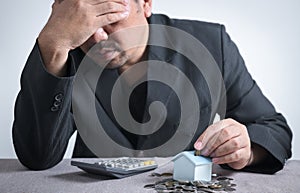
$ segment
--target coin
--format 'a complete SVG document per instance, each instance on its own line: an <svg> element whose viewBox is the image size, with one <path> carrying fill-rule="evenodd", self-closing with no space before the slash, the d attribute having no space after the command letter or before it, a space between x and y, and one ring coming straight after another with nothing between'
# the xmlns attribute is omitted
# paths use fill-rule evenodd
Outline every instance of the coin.
<svg viewBox="0 0 300 193"><path fill-rule="evenodd" d="M160 177L160 174L155 172L152 173L148 176L156 177Z"/></svg>
<svg viewBox="0 0 300 193"><path fill-rule="evenodd" d="M190 191L194 191L196 188L194 186L184 185L182 187L183 190Z"/></svg>
<svg viewBox="0 0 300 193"><path fill-rule="evenodd" d="M219 181L230 180L234 180L231 178L223 176L220 176L215 179Z"/></svg>
<svg viewBox="0 0 300 193"><path fill-rule="evenodd" d="M159 193L170 193L174 191L171 190L155 190Z"/></svg>
<svg viewBox="0 0 300 193"><path fill-rule="evenodd" d="M173 173L162 173L159 175L163 176L167 176L165 177L169 176L173 176Z"/></svg>
<svg viewBox="0 0 300 193"><path fill-rule="evenodd" d="M213 177L213 180L209 181L181 181L175 180L172 178L166 178L158 181L153 184L149 184L144 186L144 188L153 189L158 193L202 193L215 193L219 191L231 192L236 190L234 187L237 185L233 183L232 182L233 179L225 176L220 176L216 177ZM160 174L156 173L153 174L149 176L158 177L162 177L164 173Z"/></svg>
<svg viewBox="0 0 300 193"><path fill-rule="evenodd" d="M231 187L227 187L223 189L227 192L235 191L236 189Z"/></svg>
<svg viewBox="0 0 300 193"><path fill-rule="evenodd" d="M193 181L192 183L195 187L200 188L207 188L208 186L204 183L201 181Z"/></svg>
<svg viewBox="0 0 300 193"><path fill-rule="evenodd" d="M196 156L200 156L201 155L201 151L199 150L195 150L194 155Z"/></svg>
<svg viewBox="0 0 300 193"><path fill-rule="evenodd" d="M164 183L168 188L170 187L174 187L175 183L175 181L168 181Z"/></svg>
<svg viewBox="0 0 300 193"><path fill-rule="evenodd" d="M231 184L229 180L223 180L225 181L220 181L217 183L223 186L229 186Z"/></svg>
<svg viewBox="0 0 300 193"><path fill-rule="evenodd" d="M161 184L157 184L156 186L155 184L155 189L158 190L167 190L167 187L165 185Z"/></svg>
<svg viewBox="0 0 300 193"><path fill-rule="evenodd" d="M168 181L172 181L174 179L170 178L166 178L168 179L164 179L156 182L155 184L157 185L158 184L162 184Z"/></svg>
<svg viewBox="0 0 300 193"><path fill-rule="evenodd" d="M150 174L150 176L157 177L164 177L165 175L165 177L169 176L173 176L173 174L171 173L158 173L154 172Z"/></svg>
<svg viewBox="0 0 300 193"><path fill-rule="evenodd" d="M222 187L222 185L218 184L211 184L209 187L209 188L214 189L221 189Z"/></svg>
<svg viewBox="0 0 300 193"><path fill-rule="evenodd" d="M148 184L143 187L149 189L155 188L155 184Z"/></svg>

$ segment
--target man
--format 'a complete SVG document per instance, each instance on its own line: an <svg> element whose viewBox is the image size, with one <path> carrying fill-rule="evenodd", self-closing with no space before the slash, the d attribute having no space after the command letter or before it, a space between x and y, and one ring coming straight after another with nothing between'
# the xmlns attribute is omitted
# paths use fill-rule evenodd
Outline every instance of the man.
<svg viewBox="0 0 300 193"><path fill-rule="evenodd" d="M70 137L75 130L73 110L71 106L72 82L76 71L85 54L98 64L108 61L105 73L108 81L99 81L96 91L103 90L95 93L97 97L96 107L99 119L104 120L112 128L109 135L115 137L120 143L129 145L134 149L142 149L146 142L151 145L151 140L147 141L147 137L133 135L120 129L107 99L113 97L109 94L112 90L111 82L117 80L109 77L121 75L126 72L137 63L153 57L180 67L192 79L198 94L200 94L201 107L200 111L201 119L195 136L186 149L194 149L201 150L202 155L211 157L214 163L233 169L269 173L273 173L283 168L285 161L291 157L291 144L292 134L283 116L275 111L271 103L267 100L249 74L237 49L226 33L223 26L202 22L170 19L163 15L151 15L152 0L64 0L55 2L52 7L52 13L47 23L41 33L24 69L21 80L22 87L17 99L15 109L15 119L13 127L13 139L16 152L19 159L26 167L37 170L50 168L60 162L63 157ZM196 70L188 65L189 61L184 57L169 50L146 45L151 38L159 38L152 34L147 24L154 24L165 25L183 30L192 35L209 50L221 71L223 77L227 95L226 118L214 124L210 120L210 114L213 110L208 94L209 90L202 75L196 75ZM149 114L145 112L150 103L161 97L156 95L152 98L147 96L153 96L152 91L159 90L162 96L168 88L151 82L141 85L133 95L129 105L133 116L139 123L149 119ZM163 138L171 132L180 115L178 108L175 104L178 99L171 94L166 94L167 102L172 105L166 106L168 113L165 124L161 127L166 130L163 135L153 137L153 141ZM88 157L95 156L78 135L73 157ZM144 26L133 34L117 35L112 42L108 36L124 29L138 26ZM128 43L137 39L139 46L124 49ZM100 48L93 54L89 53L97 44ZM169 37L161 35L166 39ZM149 73L145 71L140 74Z"/></svg>

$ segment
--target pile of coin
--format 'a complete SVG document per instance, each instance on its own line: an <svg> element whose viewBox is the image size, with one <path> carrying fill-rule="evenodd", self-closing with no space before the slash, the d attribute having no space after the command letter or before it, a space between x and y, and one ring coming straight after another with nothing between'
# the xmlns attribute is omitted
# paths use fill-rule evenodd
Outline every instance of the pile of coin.
<svg viewBox="0 0 300 193"><path fill-rule="evenodd" d="M236 184L232 183L233 179L228 177L222 176L214 176L211 182L201 181L180 181L174 180L171 178L164 179L157 182L153 184L148 184L144 186L144 188L157 190L156 191L156 192L161 193L213 193L222 191L229 192L235 191L235 188ZM169 176L169 172L168 175L154 173L150 176Z"/></svg>

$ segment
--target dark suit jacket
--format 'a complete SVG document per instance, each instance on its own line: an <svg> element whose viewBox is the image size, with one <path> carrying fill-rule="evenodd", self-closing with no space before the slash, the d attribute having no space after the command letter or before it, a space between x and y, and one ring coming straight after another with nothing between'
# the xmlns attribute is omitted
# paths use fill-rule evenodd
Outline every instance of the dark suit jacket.
<svg viewBox="0 0 300 193"><path fill-rule="evenodd" d="M66 150L69 139L76 129L71 106L72 96L72 85L75 73L85 55L78 49L70 52L68 61L69 77L56 77L50 74L45 70L37 42L28 59L21 78L21 88L15 104L15 118L13 126L13 140L16 153L22 164L31 169L45 169L53 166L61 161ZM225 118L233 118L247 127L251 141L263 147L269 152L269 156L263 164L253 167L248 167L244 170L259 172L273 173L281 169L287 159L291 157L291 144L292 134L283 116L275 111L274 107L263 94L248 72L241 56L222 25L196 21L170 19L163 15L152 15L149 20L149 24L161 24L177 28L185 31L192 35L204 45L212 55L218 66L223 77L227 96L227 105ZM158 60L170 63L177 67L189 77L196 90L201 106L200 113L201 117L196 134L186 149L193 149L193 144L197 138L211 123L210 113L217 110L212 108L212 103L208 87L203 76L191 62L190 60L173 50L155 46L148 46L146 58L150 60ZM136 120L144 121L148 119L147 108L152 101L160 100L165 104L168 114L160 134L153 136L153 140L168 137L172 129L177 126L180 119L180 111L178 99L170 87L156 82L148 82L139 87L133 96L130 105L130 109ZM96 106L99 119L108 124L115 139L124 145L137 149L149 148L152 144L143 137L124 132L115 120L110 106L111 88L118 75L115 70L105 70L96 88L100 88L106 92L96 92ZM78 134L72 157L94 157L94 155L85 144ZM155 36L150 34L150 38L158 38Z"/></svg>

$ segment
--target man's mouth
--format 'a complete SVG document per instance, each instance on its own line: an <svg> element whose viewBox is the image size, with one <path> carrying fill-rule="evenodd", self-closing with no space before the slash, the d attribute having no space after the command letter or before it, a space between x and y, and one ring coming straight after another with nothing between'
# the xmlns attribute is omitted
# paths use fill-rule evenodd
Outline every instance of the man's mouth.
<svg viewBox="0 0 300 193"><path fill-rule="evenodd" d="M101 57L104 60L109 61L107 60L112 60L114 58L122 52L122 50L119 45L115 42L113 41L109 41L109 40L107 41L102 41L95 45L92 49L92 53L93 55L97 55Z"/></svg>
<svg viewBox="0 0 300 193"><path fill-rule="evenodd" d="M111 49L103 49L99 51L99 54L102 56L100 57L107 61L110 60L111 60L116 57L119 53L117 50Z"/></svg>

